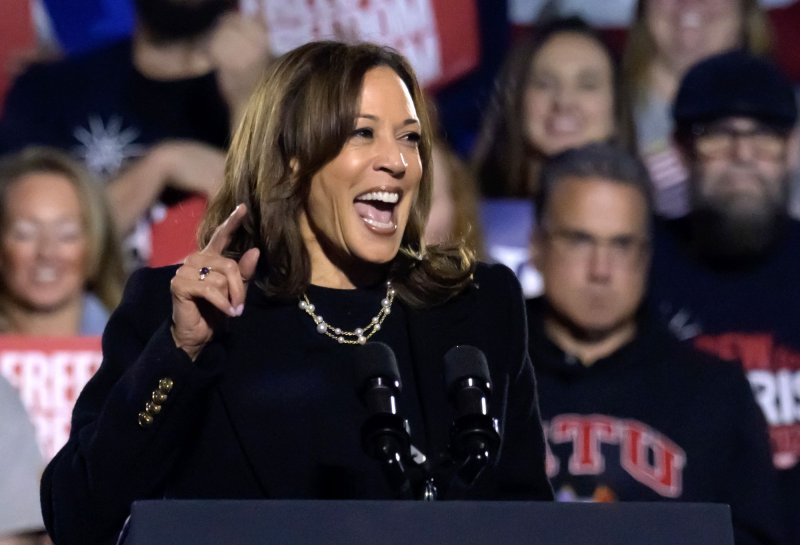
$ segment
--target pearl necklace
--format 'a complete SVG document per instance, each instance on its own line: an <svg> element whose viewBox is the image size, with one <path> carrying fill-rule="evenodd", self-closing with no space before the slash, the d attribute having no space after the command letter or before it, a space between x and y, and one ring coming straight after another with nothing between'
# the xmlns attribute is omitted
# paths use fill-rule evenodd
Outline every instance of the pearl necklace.
<svg viewBox="0 0 800 545"><path fill-rule="evenodd" d="M315 313L315 306L310 301L306 293L304 294L298 305L300 309L310 316L316 325L316 331L333 339L342 344L362 345L378 331L381 329L381 325L390 313L396 292L392 286L390 280L385 283L387 288L386 296L381 302L381 307L377 315L373 317L366 326L350 331L335 327L325 321L322 316Z"/></svg>

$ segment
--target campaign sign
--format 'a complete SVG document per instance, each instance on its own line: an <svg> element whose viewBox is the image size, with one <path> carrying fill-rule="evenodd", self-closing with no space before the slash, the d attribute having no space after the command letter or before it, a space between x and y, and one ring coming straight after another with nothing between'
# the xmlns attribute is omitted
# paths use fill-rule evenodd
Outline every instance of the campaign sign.
<svg viewBox="0 0 800 545"><path fill-rule="evenodd" d="M190 254L198 249L197 240L197 233L207 207L207 199L201 195L192 195L170 206L162 205L157 205L151 213L152 223L150 227L150 253L147 260L148 267L158 267L180 263Z"/></svg>
<svg viewBox="0 0 800 545"><path fill-rule="evenodd" d="M335 39L347 41L366 40L390 46L400 51L409 59L423 86L430 87L447 83L475 68L479 60L477 9L474 0L308 0L289 2L282 0L241 0L240 5L243 12L262 17L268 27L273 53L281 54L310 41L324 39Z"/></svg>
<svg viewBox="0 0 800 545"><path fill-rule="evenodd" d="M45 460L49 461L66 442L69 435L72 409L81 390L99 367L102 357L100 337L45 337L0 335L0 372L11 385L17 389L35 427L38 444Z"/></svg>

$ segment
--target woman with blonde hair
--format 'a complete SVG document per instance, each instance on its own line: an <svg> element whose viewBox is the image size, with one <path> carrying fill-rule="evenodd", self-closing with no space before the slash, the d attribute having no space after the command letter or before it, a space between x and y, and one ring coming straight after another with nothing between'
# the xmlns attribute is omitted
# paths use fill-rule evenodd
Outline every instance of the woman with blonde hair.
<svg viewBox="0 0 800 545"><path fill-rule="evenodd" d="M64 153L51 148L31 147L0 159L0 332L30 335L100 335L111 312L120 300L124 278L120 249L103 193L83 167Z"/></svg>

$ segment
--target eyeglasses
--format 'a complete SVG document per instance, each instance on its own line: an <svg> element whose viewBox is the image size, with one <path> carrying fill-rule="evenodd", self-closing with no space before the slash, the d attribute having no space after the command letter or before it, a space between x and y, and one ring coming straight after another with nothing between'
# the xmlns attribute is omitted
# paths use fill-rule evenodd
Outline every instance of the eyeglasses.
<svg viewBox="0 0 800 545"><path fill-rule="evenodd" d="M582 231L566 230L545 230L544 234L550 241L555 249L565 258L573 261L583 263L589 261L601 247L606 250L609 261L613 264L628 267L638 264L650 248L650 238L632 235L623 235L607 238L601 238Z"/></svg>
<svg viewBox="0 0 800 545"><path fill-rule="evenodd" d="M766 160L775 160L781 158L785 152L787 136L786 132L769 126L758 124L748 129L742 129L723 124L712 124L708 125L695 125L692 129L698 154L705 158L715 159L732 157L738 139L746 139L750 144L752 151L756 158Z"/></svg>

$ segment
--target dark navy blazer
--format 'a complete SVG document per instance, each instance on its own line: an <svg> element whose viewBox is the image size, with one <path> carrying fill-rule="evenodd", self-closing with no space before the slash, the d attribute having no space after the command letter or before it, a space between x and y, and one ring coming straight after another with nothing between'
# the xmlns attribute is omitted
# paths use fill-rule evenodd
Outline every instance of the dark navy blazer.
<svg viewBox="0 0 800 545"><path fill-rule="evenodd" d="M297 336L297 320L314 327L294 303L267 298L255 285L249 287L244 315L229 322L227 330L207 345L194 363L175 345L170 334L171 298L168 285L175 267L140 270L130 278L122 303L114 313L103 336L104 362L81 394L74 410L70 440L46 469L41 487L45 524L58 545L112 543L124 523L133 500L157 498L328 498L377 499L394 497L377 462L366 457L356 435L366 413L349 383L353 378L341 369L347 362L332 361L318 377L303 372L303 359L315 357L306 346L285 340ZM502 265L477 267L472 287L444 304L422 310L402 308L422 416L424 450L433 461L447 451L453 412L443 387L443 355L456 344L471 344L486 353L493 383L490 412L500 420L502 442L496 461L467 489L450 494L450 499L552 499L552 490L545 474L545 450L532 365L528 356L525 312L520 287L513 273ZM156 393L162 407L150 425L141 426L139 414ZM288 359L282 349L300 357L289 365L270 365ZM172 388L163 388L166 377Z"/></svg>

